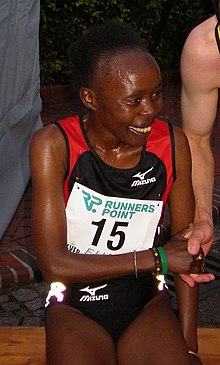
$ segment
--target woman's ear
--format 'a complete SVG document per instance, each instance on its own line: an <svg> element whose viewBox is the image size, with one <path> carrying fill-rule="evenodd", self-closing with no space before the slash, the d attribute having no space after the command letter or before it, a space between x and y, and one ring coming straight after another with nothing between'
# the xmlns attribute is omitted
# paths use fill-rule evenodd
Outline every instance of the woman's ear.
<svg viewBox="0 0 220 365"><path fill-rule="evenodd" d="M80 97L83 103L87 108L92 110L96 110L96 96L94 92L90 89L83 87L81 87L79 91Z"/></svg>

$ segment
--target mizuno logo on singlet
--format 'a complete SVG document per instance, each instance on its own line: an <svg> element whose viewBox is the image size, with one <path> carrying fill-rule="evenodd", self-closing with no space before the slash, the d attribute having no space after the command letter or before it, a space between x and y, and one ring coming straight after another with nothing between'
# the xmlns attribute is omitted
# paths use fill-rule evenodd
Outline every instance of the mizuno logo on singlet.
<svg viewBox="0 0 220 365"><path fill-rule="evenodd" d="M145 177L149 172L153 170L153 167L152 167L146 171L142 173L143 172L138 172L138 173L132 176L132 177L137 178L138 178L138 180L134 180L131 185L131 187L139 186L140 185L144 185L155 182L156 180L156 178L154 177L145 179Z"/></svg>
<svg viewBox="0 0 220 365"><path fill-rule="evenodd" d="M80 291L84 291L89 293L89 295L83 295L80 299L80 301L99 301L108 300L109 297L108 294L96 295L96 291L104 288L108 285L106 284L103 285L98 287L93 288L89 288L89 286L86 287L82 289L80 289Z"/></svg>
<svg viewBox="0 0 220 365"><path fill-rule="evenodd" d="M137 177L141 179L139 180L144 180L146 174L153 170L153 167L152 167L143 173L139 172L135 175L131 176L133 177Z"/></svg>

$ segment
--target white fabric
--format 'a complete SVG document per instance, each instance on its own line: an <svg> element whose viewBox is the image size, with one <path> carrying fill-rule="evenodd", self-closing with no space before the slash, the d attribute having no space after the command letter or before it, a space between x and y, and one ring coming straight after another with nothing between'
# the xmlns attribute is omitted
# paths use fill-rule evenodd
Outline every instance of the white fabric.
<svg viewBox="0 0 220 365"><path fill-rule="evenodd" d="M66 209L67 221L67 242L69 250L76 253L91 254L120 254L133 251L134 250L139 251L152 247L156 230L161 214L163 201L155 201L131 199L105 196L94 191L76 182L69 197Z"/></svg>

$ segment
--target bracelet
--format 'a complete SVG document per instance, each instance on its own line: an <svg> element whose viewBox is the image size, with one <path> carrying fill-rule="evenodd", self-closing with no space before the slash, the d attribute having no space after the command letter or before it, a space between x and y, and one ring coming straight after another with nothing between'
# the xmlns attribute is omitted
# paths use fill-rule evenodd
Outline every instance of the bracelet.
<svg viewBox="0 0 220 365"><path fill-rule="evenodd" d="M158 253L159 252L161 263L161 274L165 276L167 275L168 271L168 265L166 255L164 250L163 247L159 246L157 249Z"/></svg>
<svg viewBox="0 0 220 365"><path fill-rule="evenodd" d="M155 265L155 269L152 274L154 276L163 275L163 276L167 275L168 271L168 265L166 255L164 250L163 247L160 246L156 248L155 247L151 248L150 249L153 254L154 258Z"/></svg>
<svg viewBox="0 0 220 365"><path fill-rule="evenodd" d="M137 264L137 258L136 251L135 249L133 254L134 256L134 268L135 278L138 279L138 275Z"/></svg>
<svg viewBox="0 0 220 365"><path fill-rule="evenodd" d="M188 351L189 353L190 354L200 359L199 355L195 352L190 350Z"/></svg>
<svg viewBox="0 0 220 365"><path fill-rule="evenodd" d="M161 263L160 256L157 249L155 247L151 247L153 248L150 248L150 250L153 254L155 266L154 272L153 270L152 274L154 276L162 275L161 274Z"/></svg>

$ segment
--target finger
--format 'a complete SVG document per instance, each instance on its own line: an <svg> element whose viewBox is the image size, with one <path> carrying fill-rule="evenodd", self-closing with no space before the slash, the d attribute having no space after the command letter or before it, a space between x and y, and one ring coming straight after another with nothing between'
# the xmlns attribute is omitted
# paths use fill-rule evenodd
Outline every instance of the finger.
<svg viewBox="0 0 220 365"><path fill-rule="evenodd" d="M215 276L211 273L206 273L204 274L190 274L191 279L193 279L195 283L199 283L197 284L210 282L214 280L215 280Z"/></svg>
<svg viewBox="0 0 220 365"><path fill-rule="evenodd" d="M192 233L188 240L188 252L192 255L194 256L195 255L199 252L200 247L203 241L203 235L201 231L196 229L192 231Z"/></svg>
<svg viewBox="0 0 220 365"><path fill-rule="evenodd" d="M206 274L189 274L191 275L183 274L179 274L179 275L183 281L191 287L195 287L194 286L196 282L197 284L210 282L214 280L215 280L215 276L213 274L209 273L204 273Z"/></svg>
<svg viewBox="0 0 220 365"><path fill-rule="evenodd" d="M195 280L190 276L192 275L183 274L179 274L179 275L184 282L190 287L194 287L195 283Z"/></svg>
<svg viewBox="0 0 220 365"><path fill-rule="evenodd" d="M190 224L183 232L183 237L188 240L188 250L191 255L195 255L198 251L199 245L203 245L205 255L207 254L211 247L214 237L214 232L213 227L209 224L201 222L202 223Z"/></svg>

